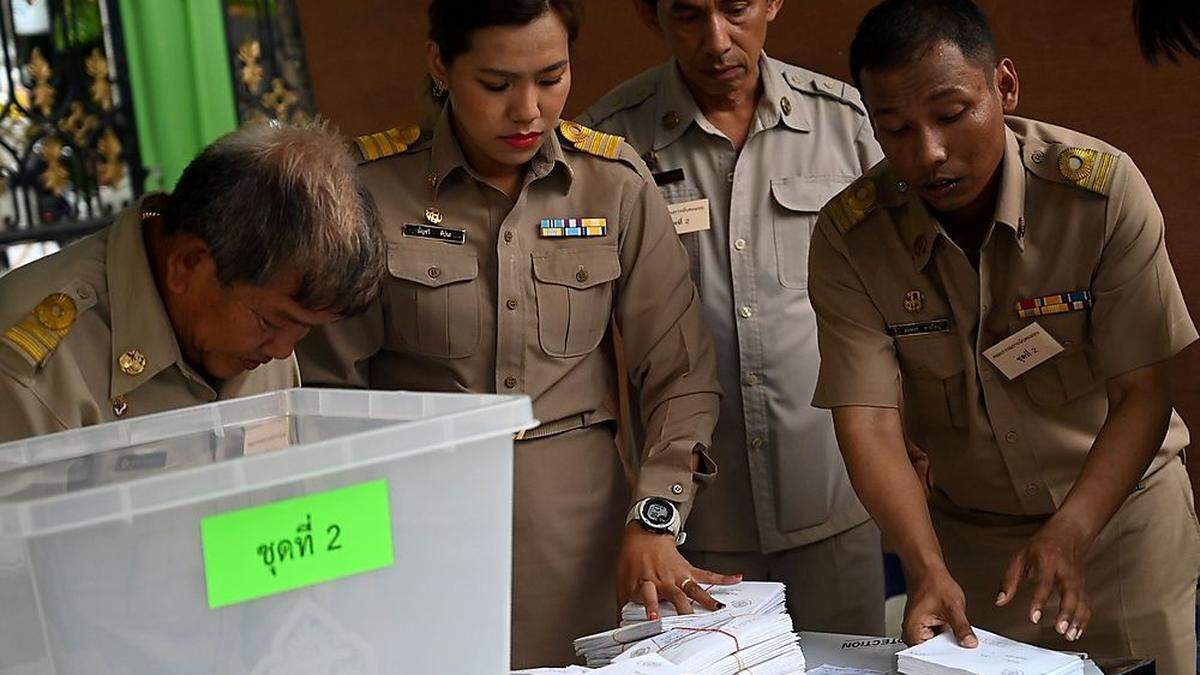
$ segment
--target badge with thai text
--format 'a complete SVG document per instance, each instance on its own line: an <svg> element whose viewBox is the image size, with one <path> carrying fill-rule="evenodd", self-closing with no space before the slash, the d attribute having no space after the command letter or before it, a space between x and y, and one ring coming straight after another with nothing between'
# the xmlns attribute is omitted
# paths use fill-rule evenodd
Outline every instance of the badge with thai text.
<svg viewBox="0 0 1200 675"><path fill-rule="evenodd" d="M672 218L676 233L680 235L689 233L709 230L711 226L710 219L710 201L707 198L678 203L669 205L669 211Z"/></svg>
<svg viewBox="0 0 1200 675"><path fill-rule="evenodd" d="M1054 338L1035 322L984 351L984 356L1010 380L1014 380L1035 367L1045 362L1064 351L1063 347Z"/></svg>
<svg viewBox="0 0 1200 675"><path fill-rule="evenodd" d="M432 225L424 225L405 223L403 230L403 236L430 239L461 246L466 240L466 230L448 228Z"/></svg>
<svg viewBox="0 0 1200 675"><path fill-rule="evenodd" d="M951 332L951 321L947 319L937 319L928 321L900 324L891 324L886 327L886 331L889 336L895 338L903 338Z"/></svg>

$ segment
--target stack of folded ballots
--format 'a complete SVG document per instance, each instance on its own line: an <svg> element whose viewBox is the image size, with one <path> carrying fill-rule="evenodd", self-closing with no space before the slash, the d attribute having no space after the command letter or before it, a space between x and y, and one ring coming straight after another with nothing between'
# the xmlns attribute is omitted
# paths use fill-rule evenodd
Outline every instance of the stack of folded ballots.
<svg viewBox="0 0 1200 675"><path fill-rule="evenodd" d="M897 653L897 670L906 675L1006 675L1010 673L1021 673L1025 675L1082 675L1085 671L1086 661L1078 655L1058 652L1018 642L990 632L974 628L980 646L973 649L961 648L949 632L945 632L922 644Z"/></svg>
<svg viewBox="0 0 1200 675"><path fill-rule="evenodd" d="M737 673L767 675L804 673L804 658L788 615L784 613L785 589L782 584L771 582L745 582L735 585L708 589L715 599L725 604L725 609L711 612L694 605L694 615L680 615L666 602L660 608L661 618L645 622L645 610L641 605L629 604L623 610L622 627L575 640L576 651L593 667L615 664L650 654L658 654L687 672L699 675L723 675Z"/></svg>

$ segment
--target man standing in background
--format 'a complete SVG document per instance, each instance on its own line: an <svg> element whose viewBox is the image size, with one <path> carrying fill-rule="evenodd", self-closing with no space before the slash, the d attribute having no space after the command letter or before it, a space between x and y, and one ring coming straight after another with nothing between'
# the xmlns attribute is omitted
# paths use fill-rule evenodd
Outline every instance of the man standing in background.
<svg viewBox="0 0 1200 675"><path fill-rule="evenodd" d="M763 50L768 28L784 0L632 0L643 20L665 39L674 58L620 85L587 111L581 122L624 137L643 155L671 208L677 232L689 254L692 276L701 293L705 319L717 345L720 381L725 392L713 445L722 473L690 517L685 553L695 566L744 573L747 579L786 582L789 609L798 629L871 634L883 633L883 579L879 533L851 489L827 412L809 407L818 368L815 318L807 294L807 263L810 234L822 205L882 157L857 91L842 82L767 57Z"/></svg>

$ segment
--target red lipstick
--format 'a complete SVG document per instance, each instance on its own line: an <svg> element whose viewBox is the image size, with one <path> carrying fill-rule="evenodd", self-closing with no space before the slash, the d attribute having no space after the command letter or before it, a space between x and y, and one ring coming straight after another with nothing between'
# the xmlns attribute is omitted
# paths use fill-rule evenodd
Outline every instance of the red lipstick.
<svg viewBox="0 0 1200 675"><path fill-rule="evenodd" d="M527 149L535 145L542 136L542 132L529 132L531 133L513 134L500 137L503 140L512 147L518 149Z"/></svg>

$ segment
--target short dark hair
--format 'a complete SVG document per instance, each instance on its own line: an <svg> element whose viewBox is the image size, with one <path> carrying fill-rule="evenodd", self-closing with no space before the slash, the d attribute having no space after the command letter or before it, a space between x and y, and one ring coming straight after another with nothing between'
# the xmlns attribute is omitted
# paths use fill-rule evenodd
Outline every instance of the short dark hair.
<svg viewBox="0 0 1200 675"><path fill-rule="evenodd" d="M966 58L991 66L995 65L997 54L990 23L983 11L970 0L886 0L870 10L859 25L850 50L850 69L855 86L861 90L863 71L888 71L916 61L937 43L946 42L956 45Z"/></svg>
<svg viewBox="0 0 1200 675"><path fill-rule="evenodd" d="M323 121L296 125L272 122L249 124L216 140L188 164L164 208L163 219L166 234L187 233L200 237L211 250L219 282L227 286L238 282L263 287L286 273L299 273L300 285L293 297L301 306L314 311L328 310L342 316L360 313L377 297L386 271L386 246L375 202L357 174L356 165L341 137Z"/></svg>
<svg viewBox="0 0 1200 675"><path fill-rule="evenodd" d="M1133 12L1141 50L1146 59L1156 65L1160 56L1164 56L1171 61L1177 63L1180 56L1189 56L1200 59L1200 4L1195 0L1135 0Z"/></svg>

